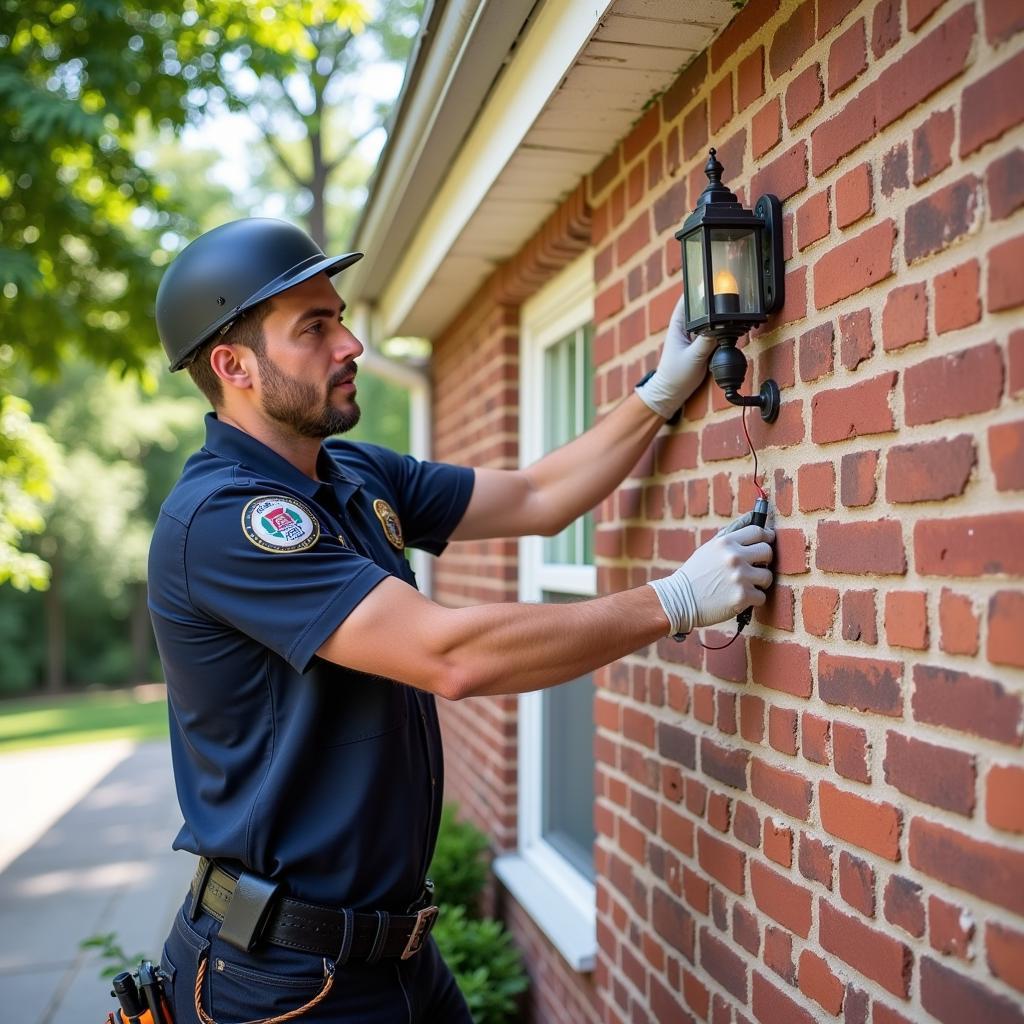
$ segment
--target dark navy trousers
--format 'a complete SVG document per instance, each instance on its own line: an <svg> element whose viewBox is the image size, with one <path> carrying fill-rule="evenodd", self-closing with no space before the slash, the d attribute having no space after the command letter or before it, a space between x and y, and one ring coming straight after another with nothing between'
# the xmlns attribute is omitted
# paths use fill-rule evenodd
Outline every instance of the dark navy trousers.
<svg viewBox="0 0 1024 1024"><path fill-rule="evenodd" d="M472 1017L450 971L431 937L418 954L407 960L383 959L373 966L360 961L336 966L316 955L265 944L249 955L218 938L220 923L203 911L194 922L187 918L188 899L176 917L162 954L161 967L171 979L169 992L176 1024L201 1024L194 1005L195 982L201 959L207 963L202 992L202 1008L218 1024L258 1021L294 1010L313 999L322 989L329 970L333 968L334 982L326 998L296 1020L316 1024L472 1024Z"/></svg>

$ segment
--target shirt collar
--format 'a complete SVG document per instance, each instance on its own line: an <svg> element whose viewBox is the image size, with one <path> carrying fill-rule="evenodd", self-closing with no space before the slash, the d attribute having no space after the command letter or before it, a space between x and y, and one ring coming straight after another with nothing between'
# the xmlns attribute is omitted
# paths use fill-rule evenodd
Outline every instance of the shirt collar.
<svg viewBox="0 0 1024 1024"><path fill-rule="evenodd" d="M220 420L212 412L206 414L206 449L257 473L277 480L308 498L313 498L321 486L330 485L347 497L364 483L356 473L345 468L327 448L321 445L317 459L317 472L319 479L309 477L286 459L251 435Z"/></svg>

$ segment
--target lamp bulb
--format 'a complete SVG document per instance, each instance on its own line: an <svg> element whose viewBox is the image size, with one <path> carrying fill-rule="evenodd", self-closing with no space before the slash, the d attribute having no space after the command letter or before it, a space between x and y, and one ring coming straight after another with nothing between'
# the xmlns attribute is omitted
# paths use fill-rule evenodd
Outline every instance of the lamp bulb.
<svg viewBox="0 0 1024 1024"><path fill-rule="evenodd" d="M716 272L714 279L714 294L739 294L739 287L735 277L728 269L722 269Z"/></svg>

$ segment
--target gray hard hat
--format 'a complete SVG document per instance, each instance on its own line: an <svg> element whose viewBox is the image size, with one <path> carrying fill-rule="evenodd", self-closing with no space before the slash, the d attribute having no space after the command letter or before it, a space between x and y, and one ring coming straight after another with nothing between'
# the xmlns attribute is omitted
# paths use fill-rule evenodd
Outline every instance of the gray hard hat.
<svg viewBox="0 0 1024 1024"><path fill-rule="evenodd" d="M183 368L206 341L227 329L240 314L264 301L322 272L333 276L359 260L363 254L355 252L329 258L303 230L286 222L265 218L248 218L221 225L191 242L173 261L162 278L156 298L157 330L173 371Z"/></svg>

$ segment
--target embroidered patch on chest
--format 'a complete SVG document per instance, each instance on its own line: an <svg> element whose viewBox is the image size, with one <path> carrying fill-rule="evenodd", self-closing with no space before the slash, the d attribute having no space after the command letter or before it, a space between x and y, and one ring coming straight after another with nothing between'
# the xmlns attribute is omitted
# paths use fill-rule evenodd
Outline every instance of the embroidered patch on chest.
<svg viewBox="0 0 1024 1024"><path fill-rule="evenodd" d="M320 535L320 527L316 518L306 506L292 498L278 495L260 496L248 502L243 511L241 520L244 533L251 543L262 550L276 553L305 551L315 545Z"/></svg>
<svg viewBox="0 0 1024 1024"><path fill-rule="evenodd" d="M373 504L374 511L380 521L389 543L398 550L403 550L405 545L400 521L397 515L388 503L382 499L376 499Z"/></svg>

